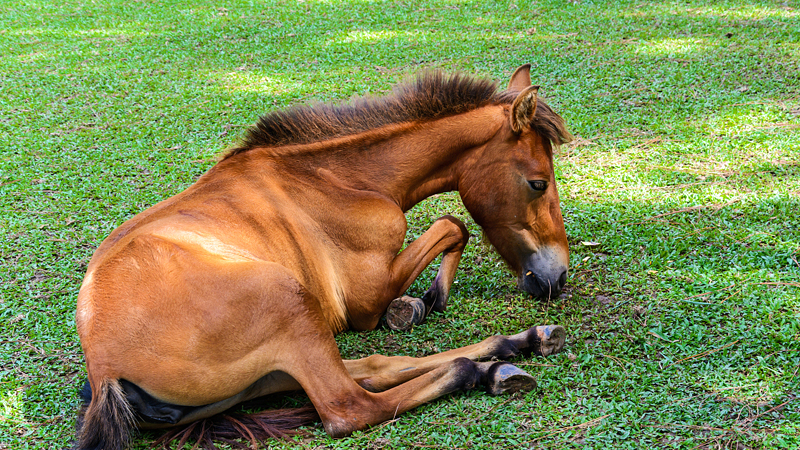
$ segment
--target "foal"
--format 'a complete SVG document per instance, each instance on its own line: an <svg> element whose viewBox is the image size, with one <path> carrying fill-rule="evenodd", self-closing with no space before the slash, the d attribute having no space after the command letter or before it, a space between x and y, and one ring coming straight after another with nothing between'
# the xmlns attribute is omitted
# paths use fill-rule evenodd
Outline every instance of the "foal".
<svg viewBox="0 0 800 450"><path fill-rule="evenodd" d="M304 389L329 435L343 436L387 420L445 394L483 384L494 394L533 387L531 376L502 360L524 353L546 355L559 351L565 342L563 327L538 326L513 336L493 336L480 343L422 358L376 356L343 362L333 336L346 329L372 330L392 303L396 316L420 301L400 296L439 253L444 255L435 280L421 300L423 308L405 319L418 324L431 309L444 309L457 265L469 235L463 223L451 216L440 217L422 236L401 251L407 227L404 212L434 193L458 191L468 211L517 276L519 288L537 297L557 297L567 278L568 249L553 169L553 147L570 139L562 119L539 99L526 64L515 71L505 92L489 81L458 75L428 74L382 98L359 100L347 105L300 107L263 116L239 145L184 192L161 202L125 222L102 243L91 260L78 297L76 322L87 364L91 400L83 412L77 449L124 449L131 429L187 424L219 413L243 401L271 393Z"/></svg>

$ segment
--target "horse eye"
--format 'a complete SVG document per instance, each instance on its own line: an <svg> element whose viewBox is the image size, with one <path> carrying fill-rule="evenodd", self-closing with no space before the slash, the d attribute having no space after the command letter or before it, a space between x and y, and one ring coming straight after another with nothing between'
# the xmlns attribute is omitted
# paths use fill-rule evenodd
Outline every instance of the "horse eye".
<svg viewBox="0 0 800 450"><path fill-rule="evenodd" d="M536 191L545 191L547 188L547 183L546 181L538 180L529 180L528 183L531 188L532 189Z"/></svg>

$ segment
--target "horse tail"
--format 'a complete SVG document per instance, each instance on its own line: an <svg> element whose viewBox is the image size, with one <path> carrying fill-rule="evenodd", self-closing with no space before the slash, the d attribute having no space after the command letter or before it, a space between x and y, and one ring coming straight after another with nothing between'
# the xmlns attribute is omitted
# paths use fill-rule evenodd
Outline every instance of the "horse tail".
<svg viewBox="0 0 800 450"><path fill-rule="evenodd" d="M118 379L103 378L99 387L92 388L88 381L81 393L84 399L84 404L79 413L77 427L77 442L73 450L123 450L127 445L130 439L131 433L135 426L135 414Z"/></svg>
<svg viewBox="0 0 800 450"><path fill-rule="evenodd" d="M216 449L214 441L227 443L233 446L242 446L234 440L243 439L250 441L252 448L258 448L258 444L268 444L268 440L282 440L303 433L298 428L312 424L319 420L319 416L315 408L309 405L304 407L267 410L261 412L248 414L233 413L227 414L218 414L209 418L201 419L171 430L160 437L153 445L155 447L167 445L179 440L177 448L182 448L187 441L196 441L196 445L204 449Z"/></svg>

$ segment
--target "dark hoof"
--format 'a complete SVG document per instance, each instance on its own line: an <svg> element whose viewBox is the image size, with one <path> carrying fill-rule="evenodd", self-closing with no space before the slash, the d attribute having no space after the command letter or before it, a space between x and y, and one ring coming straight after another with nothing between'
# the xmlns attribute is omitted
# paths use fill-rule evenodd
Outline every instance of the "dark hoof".
<svg viewBox="0 0 800 450"><path fill-rule="evenodd" d="M548 325L544 326L537 326L518 334L509 337L509 340L516 345L523 355L547 356L558 353L563 349L566 337L566 333L563 327L556 325Z"/></svg>
<svg viewBox="0 0 800 450"><path fill-rule="evenodd" d="M534 346L533 351L538 355L547 356L561 352L564 346L566 338L566 331L562 326L556 325L548 325L546 326L538 326L534 328L535 335L536 335L533 342L539 346Z"/></svg>
<svg viewBox="0 0 800 450"><path fill-rule="evenodd" d="M498 362L491 367L487 376L487 380L486 384L487 390L491 395L498 395L523 391L529 391L535 389L537 384L533 376L513 365L506 362Z"/></svg>
<svg viewBox="0 0 800 450"><path fill-rule="evenodd" d="M388 326L393 330L404 331L411 329L415 325L419 325L424 321L426 309L424 302L417 298L403 296L392 301L389 306L386 313L386 321Z"/></svg>

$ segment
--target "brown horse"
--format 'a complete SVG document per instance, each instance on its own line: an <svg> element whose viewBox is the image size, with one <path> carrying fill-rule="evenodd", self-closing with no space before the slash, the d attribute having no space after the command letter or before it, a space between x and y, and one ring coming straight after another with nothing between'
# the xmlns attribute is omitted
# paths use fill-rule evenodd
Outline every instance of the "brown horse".
<svg viewBox="0 0 800 450"><path fill-rule="evenodd" d="M102 243L91 260L77 301L77 326L86 359L90 400L79 421L77 448L123 449L132 429L186 424L218 414L241 402L270 393L304 389L329 435L342 436L386 420L442 395L484 383L492 394L531 388L532 377L508 363L495 361L524 353L547 355L562 349L564 328L543 325L512 336L493 336L480 343L422 358L376 356L343 362L333 336L346 329L373 330L393 300L402 307L409 298L398 299L435 256L444 255L436 278L422 299L426 310L443 309L468 235L465 225L451 215L440 218L418 239L401 251L407 227L404 212L434 193L458 191L468 211L518 277L518 287L537 297L557 297L567 278L568 248L553 171L553 147L570 139L562 119L540 100L526 64L513 73L507 90L499 91L494 83L465 76L428 73L383 98L358 100L345 105L302 107L263 116L237 146L187 190L152 207L122 224ZM252 439L254 431L242 426L236 429Z"/></svg>

